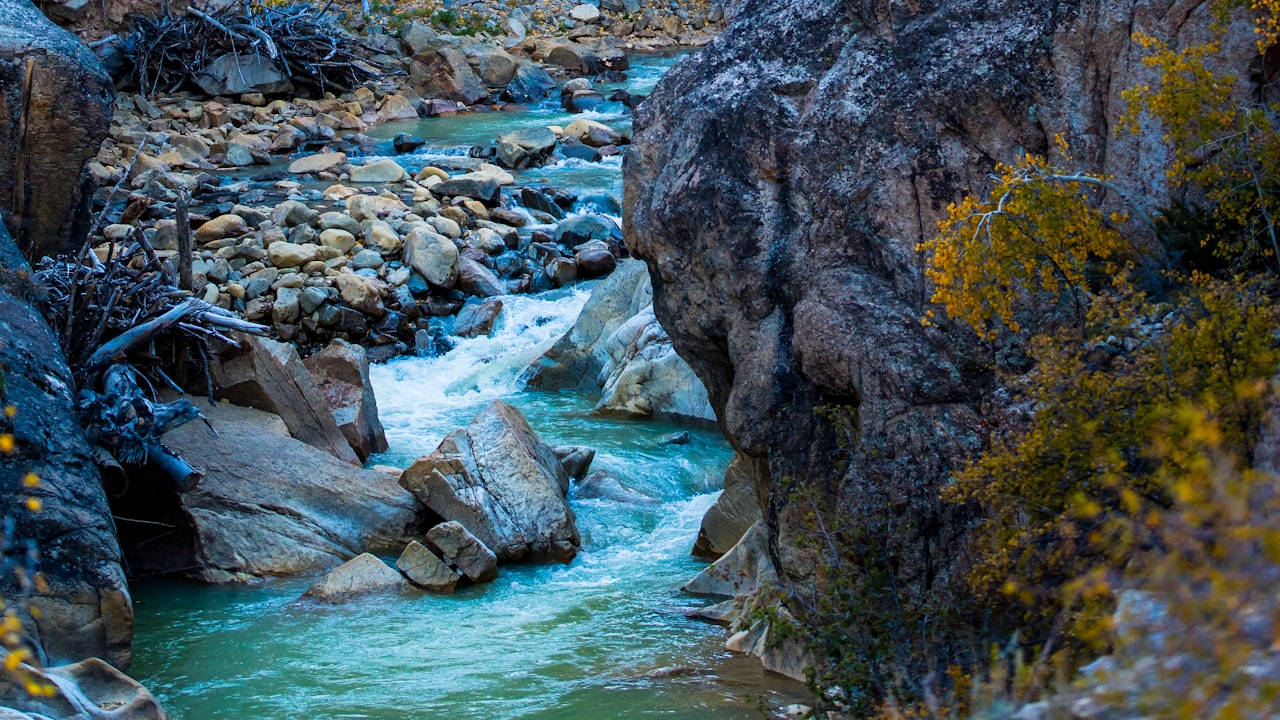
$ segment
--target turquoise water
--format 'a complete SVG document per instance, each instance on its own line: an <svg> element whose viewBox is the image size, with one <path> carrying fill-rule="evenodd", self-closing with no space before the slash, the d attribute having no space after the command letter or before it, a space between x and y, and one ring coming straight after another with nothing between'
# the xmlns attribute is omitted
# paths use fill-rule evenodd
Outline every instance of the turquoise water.
<svg viewBox="0 0 1280 720"><path fill-rule="evenodd" d="M374 461L404 466L435 447L441 437L497 397L518 406L540 434L552 444L587 444L598 450L593 469L607 469L660 502L640 505L571 498L584 545L571 565L503 566L499 580L452 595L372 599L337 608L296 602L312 579L276 581L248 587L205 587L175 582L149 582L136 587L137 629L135 673L179 720L206 718L752 718L762 698L774 705L798 696L792 684L765 677L754 660L732 657L722 649L723 629L685 619L682 611L701 602L679 593L679 586L703 567L689 555L702 515L714 500L731 451L717 432L691 428L687 445L663 445L658 440L676 426L589 417L592 400L570 393L521 393L518 375L571 325L588 293L582 290L509 298L493 338L462 339L452 352L436 359L404 358L373 369L373 381L392 448Z"/></svg>
<svg viewBox="0 0 1280 720"><path fill-rule="evenodd" d="M373 598L337 608L297 602L314 578L279 580L249 586L209 587L174 581L148 581L133 586L136 620L134 675L157 695L175 720L394 718L507 719L758 718L761 704L772 707L804 699L797 685L764 674L756 661L724 652L722 628L685 619L683 611L704 602L681 594L678 588L705 565L689 556L703 514L714 501L732 451L718 432L589 416L594 399L570 393L523 392L521 372L571 326L591 290L584 286L539 295L506 297L493 337L462 340L442 358L401 358L371 370L379 408L391 448L371 461L405 467L496 398L518 406L541 437L553 444L589 445L598 451L592 469L606 469L657 501L646 505L570 497L584 545L568 566L503 566L498 581L451 595ZM438 149L489 142L497 131L523 124L565 124L571 118L548 105L525 112L470 115L380 126L372 133L385 138L405 130L426 138ZM577 163L533 170L520 179L617 197L622 190L618 163L590 167ZM676 57L639 59L628 87L645 93ZM680 429L690 433L686 445L662 445L659 438ZM596 116L625 129L626 117L608 107Z"/></svg>

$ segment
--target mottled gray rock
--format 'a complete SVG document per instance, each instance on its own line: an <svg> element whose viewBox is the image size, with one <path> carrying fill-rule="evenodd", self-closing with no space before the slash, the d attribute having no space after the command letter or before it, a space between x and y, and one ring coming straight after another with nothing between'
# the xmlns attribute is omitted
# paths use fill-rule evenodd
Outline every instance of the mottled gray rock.
<svg viewBox="0 0 1280 720"><path fill-rule="evenodd" d="M468 301L458 313L455 321L454 334L459 337L472 337L491 334L497 318L503 307L502 301L496 298L489 297L481 301Z"/></svg>
<svg viewBox="0 0 1280 720"><path fill-rule="evenodd" d="M436 98L461 102L468 105L475 104L489 98L489 92L474 72L463 53L453 48L440 48L433 51L428 51L416 57L411 67L411 80L415 90L425 98Z"/></svg>
<svg viewBox="0 0 1280 720"><path fill-rule="evenodd" d="M574 488L574 496L579 499L603 499L615 502L635 504L654 504L660 501L628 486L610 471L595 471L576 484Z"/></svg>
<svg viewBox="0 0 1280 720"><path fill-rule="evenodd" d="M0 8L0 202L7 223L21 252L30 259L79 249L90 223L88 203L93 193L93 179L83 168L96 154L110 127L114 94L113 83L97 58L78 38L54 25L28 0L7 0ZM25 167L25 204L20 217L13 217L17 169L20 152ZM33 62L29 100L24 100L28 59Z"/></svg>
<svg viewBox="0 0 1280 720"><path fill-rule="evenodd" d="M455 430L428 456L420 459L402 474L400 482L441 518L459 522L504 562L526 560L567 562L575 556L580 542L572 511L565 500L569 481L552 448L540 440L516 408L496 400L477 415L466 429Z"/></svg>
<svg viewBox="0 0 1280 720"><path fill-rule="evenodd" d="M210 96L223 96L257 92L266 95L292 93L295 89L280 64L263 53L239 55L228 53L216 58L196 73L195 80L202 90Z"/></svg>
<svg viewBox="0 0 1280 720"><path fill-rule="evenodd" d="M356 467L288 436L287 429L277 415L222 403L201 406L213 429L195 421L164 434L164 442L205 475L197 488L176 497L177 510L170 523L185 527L191 538L172 540L166 552L130 558L136 572L182 573L207 582L244 581L259 577L292 575L330 568L363 552L397 552L410 541L421 505L388 473Z"/></svg>
<svg viewBox="0 0 1280 720"><path fill-rule="evenodd" d="M768 542L769 534L767 526L761 521L752 525L732 548L685 585L682 590L691 594L724 597L732 597L751 594L762 588L777 587L778 577L769 552Z"/></svg>
<svg viewBox="0 0 1280 720"><path fill-rule="evenodd" d="M503 166L513 169L525 169L543 164L553 155L558 140L554 133L547 127L535 127L518 130L498 136L497 141L497 159Z"/></svg>

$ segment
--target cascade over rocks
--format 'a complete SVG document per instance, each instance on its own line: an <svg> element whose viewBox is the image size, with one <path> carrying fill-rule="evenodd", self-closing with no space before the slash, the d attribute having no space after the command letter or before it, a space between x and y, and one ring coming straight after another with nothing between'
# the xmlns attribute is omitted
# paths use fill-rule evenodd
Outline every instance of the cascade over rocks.
<svg viewBox="0 0 1280 720"><path fill-rule="evenodd" d="M569 562L576 554L580 541L573 513L565 499L570 482L553 449L536 435L518 410L500 401L495 401L477 415L468 427L451 432L434 452L414 463L400 478L401 485L412 492L428 508L446 520L455 521L495 553L499 561L542 561Z"/></svg>
<svg viewBox="0 0 1280 720"><path fill-rule="evenodd" d="M750 0L733 6L732 25L701 53L678 64L637 109L625 173L624 223L628 248L650 265L656 317L706 387L722 430L749 461L768 531L768 547L785 586L813 589L816 558L800 548L803 518L781 480L790 477L815 490L822 510L855 523L853 530L884 542L905 602L918 605L950 588L968 524L963 509L940 502L937 489L958 462L980 449L986 432L978 397L992 383L971 336L961 327L924 327L920 322L929 295L916 245L932 235L948 204L983 186L996 161L1011 161L1025 152L1046 153L1061 132L1082 168L1112 176L1129 192L1159 203L1169 195L1163 171L1169 155L1152 129L1139 136L1111 134L1125 108L1121 91L1151 79L1130 34L1140 30L1185 46L1207 39L1209 2L1161 0L998 0L980 3L952 0L879 5ZM837 429L813 410L833 405L858 430L847 472L831 483ZM1225 49L1225 71L1243 78L1256 51L1251 32L1239 31Z"/></svg>
<svg viewBox="0 0 1280 720"><path fill-rule="evenodd" d="M133 611L111 513L91 448L84 435L74 408L73 378L52 331L30 300L33 287L24 277L31 269L0 225L0 363L4 380L0 405L20 408L11 420L0 417L0 431L14 435L15 452L0 456L0 508L16 521L15 537L37 541L50 589L31 598L30 605L39 610L39 618L22 618L44 665L72 662L94 655L126 670L132 658ZM0 594L8 598L19 597L14 576L7 574L0 578ZM39 514L20 510L26 497L36 497L44 506ZM37 489L22 488L21 477L32 472L41 480Z"/></svg>
<svg viewBox="0 0 1280 720"><path fill-rule="evenodd" d="M0 6L0 206L22 253L30 259L78 250L89 227L88 203L94 188L93 180L82 168L96 155L110 128L114 91L111 80L96 57L79 39L50 22L29 0L9 0ZM13 217L19 167L26 194L20 217ZM31 64L30 91L26 94L29 60Z"/></svg>
<svg viewBox="0 0 1280 720"><path fill-rule="evenodd" d="M675 351L669 339L654 317L649 279L643 264L634 260L623 260L612 274L599 282L573 326L555 345L526 371L528 385L547 390L567 388L582 392L599 393L601 397L594 410L596 414L646 418L655 417L707 421L714 418L704 387L687 364Z"/></svg>

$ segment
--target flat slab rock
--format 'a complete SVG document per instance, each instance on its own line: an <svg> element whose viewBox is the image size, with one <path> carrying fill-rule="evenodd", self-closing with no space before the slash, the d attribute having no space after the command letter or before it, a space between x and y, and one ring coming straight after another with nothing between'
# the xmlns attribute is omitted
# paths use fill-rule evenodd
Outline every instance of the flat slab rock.
<svg viewBox="0 0 1280 720"><path fill-rule="evenodd" d="M573 512L566 501L569 479L551 447L536 435L519 411L502 401L495 401L476 416L467 428L452 431L430 455L420 459L403 473L399 483L443 519L457 521L497 555L499 561L541 561L568 562L576 555L580 542Z"/></svg>
<svg viewBox="0 0 1280 720"><path fill-rule="evenodd" d="M199 404L217 436L202 422L191 422L167 433L162 440L205 475L197 489L179 495L183 510L191 519L196 537L192 572L198 579L213 582L295 574L327 569L361 552L399 550L408 542L420 508L414 497L397 484L395 475L353 466L287 435L283 422L270 413L220 403L214 406Z"/></svg>

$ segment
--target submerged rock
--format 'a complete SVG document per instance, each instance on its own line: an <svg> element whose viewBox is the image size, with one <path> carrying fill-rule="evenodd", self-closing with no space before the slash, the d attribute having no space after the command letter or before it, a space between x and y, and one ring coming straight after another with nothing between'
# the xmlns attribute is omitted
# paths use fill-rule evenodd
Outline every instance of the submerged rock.
<svg viewBox="0 0 1280 720"><path fill-rule="evenodd" d="M526 560L567 562L575 556L580 542L574 516L565 499L569 481L552 448L538 438L518 410L500 401L495 401L477 415L466 429L455 430L428 456L420 459L405 471L399 482L442 518L459 522L505 562Z"/></svg>
<svg viewBox="0 0 1280 720"><path fill-rule="evenodd" d="M595 471L580 481L574 488L574 496L581 499L603 499L621 503L642 504L655 504L661 501L628 486L610 471Z"/></svg>
<svg viewBox="0 0 1280 720"><path fill-rule="evenodd" d="M404 577L377 557L368 553L363 553L328 573L305 593L302 598L330 604L345 603L362 596L381 593L395 592L405 589L406 582Z"/></svg>

